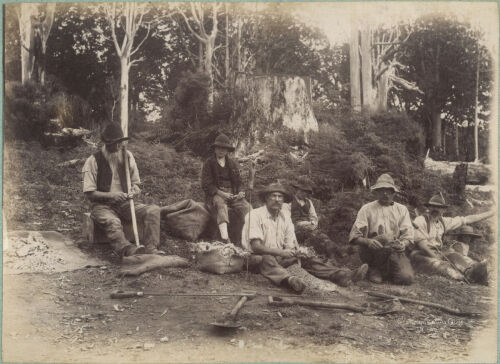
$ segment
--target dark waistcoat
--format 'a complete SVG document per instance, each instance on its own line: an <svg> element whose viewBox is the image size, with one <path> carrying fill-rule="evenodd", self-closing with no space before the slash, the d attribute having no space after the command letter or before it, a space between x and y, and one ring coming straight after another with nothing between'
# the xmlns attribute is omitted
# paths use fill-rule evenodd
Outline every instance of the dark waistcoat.
<svg viewBox="0 0 500 364"><path fill-rule="evenodd" d="M304 207L300 205L294 197L291 204L291 214L292 222L294 223L302 221L308 221L309 219L310 201L306 199L305 202Z"/></svg>
<svg viewBox="0 0 500 364"><path fill-rule="evenodd" d="M110 190L112 179L112 172L111 168L102 151L99 151L94 154L97 164L97 190L103 192L109 192ZM126 181L125 168L124 162L118 165L118 172L121 185L124 192L128 193Z"/></svg>

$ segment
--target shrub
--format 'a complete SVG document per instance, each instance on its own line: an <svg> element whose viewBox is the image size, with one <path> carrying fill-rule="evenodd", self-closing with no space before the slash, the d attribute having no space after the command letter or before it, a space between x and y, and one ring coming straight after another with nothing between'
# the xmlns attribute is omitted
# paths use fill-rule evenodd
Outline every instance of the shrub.
<svg viewBox="0 0 500 364"><path fill-rule="evenodd" d="M47 103L48 97L46 90L41 86L33 82L28 82L23 85L17 82L6 83L5 92L5 119L4 123L6 139L15 139L28 141L31 140L40 140L49 123L50 113Z"/></svg>

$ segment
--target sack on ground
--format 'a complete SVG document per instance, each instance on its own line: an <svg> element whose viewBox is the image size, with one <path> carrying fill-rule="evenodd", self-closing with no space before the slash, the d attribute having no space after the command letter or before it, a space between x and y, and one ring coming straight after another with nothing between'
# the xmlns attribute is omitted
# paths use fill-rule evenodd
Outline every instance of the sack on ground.
<svg viewBox="0 0 500 364"><path fill-rule="evenodd" d="M198 239L201 234L205 229L210 219L210 215L204 204L195 201L190 199L187 199L161 208L161 215L166 221L167 230L174 236L191 241Z"/></svg>
<svg viewBox="0 0 500 364"><path fill-rule="evenodd" d="M197 266L201 271L219 274L237 273L243 271L245 258L250 254L231 244L226 244L219 242L207 243L209 242L191 243L191 249L196 255Z"/></svg>

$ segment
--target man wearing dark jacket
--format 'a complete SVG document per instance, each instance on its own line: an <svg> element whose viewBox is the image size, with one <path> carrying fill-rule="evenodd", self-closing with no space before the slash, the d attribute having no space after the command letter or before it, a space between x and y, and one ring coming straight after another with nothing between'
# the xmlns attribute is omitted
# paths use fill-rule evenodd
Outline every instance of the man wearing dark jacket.
<svg viewBox="0 0 500 364"><path fill-rule="evenodd" d="M82 170L83 178L83 191L87 199L92 203L91 210L91 216L95 223L103 229L115 252L122 256L128 256L141 253L164 254L157 249L160 242L160 208L155 205L135 204L135 213L138 221L144 225L144 234L143 241L145 246L137 247L127 240L123 231L121 219L130 221L131 213L129 199L139 195L141 191L139 187L140 181L138 169L133 155L127 151L131 183L131 188L129 192L127 187L123 148L123 142L129 138L124 136L121 127L118 123L109 123L105 128L101 136L102 141L104 145L102 149L90 156L85 163Z"/></svg>
<svg viewBox="0 0 500 364"><path fill-rule="evenodd" d="M241 182L238 163L228 156L229 153L234 151L235 148L231 145L229 138L224 134L220 134L215 140L212 146L214 154L206 160L203 166L201 178L201 184L206 196L206 204L212 212L216 220L219 230L221 239L226 242L231 242L228 234L229 215L228 208L234 209L238 215L238 219L234 222L237 226L234 227L237 232L232 239L239 239L241 236L241 230L244 218L251 208L250 204L245 199L245 193L241 189Z"/></svg>

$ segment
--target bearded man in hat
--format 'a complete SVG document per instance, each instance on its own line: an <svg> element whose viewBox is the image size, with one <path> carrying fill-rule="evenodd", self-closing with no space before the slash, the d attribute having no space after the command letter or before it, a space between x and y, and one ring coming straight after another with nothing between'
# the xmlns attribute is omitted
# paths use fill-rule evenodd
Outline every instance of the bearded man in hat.
<svg viewBox="0 0 500 364"><path fill-rule="evenodd" d="M201 176L201 182L202 188L205 194L207 206L214 216L217 223L221 239L225 242L231 242L228 229L229 219L229 209L233 209L236 213L236 218L233 222L232 230L236 232L233 236L233 240L241 238L241 230L243 223L244 216L250 211L251 207L245 198L245 193L242 189L238 163L233 159L229 157L229 153L235 150L226 134L220 134L216 138L211 147L213 150L213 155L206 160L203 166ZM239 240L234 242L238 244Z"/></svg>
<svg viewBox="0 0 500 364"><path fill-rule="evenodd" d="M305 176L300 176L291 183L293 190L292 202L289 204L284 204L284 207L289 210L294 227L297 239L300 244L313 247L315 251L335 261L335 258L342 258L345 254L328 236L319 229L318 224L319 220L313 203L311 197L313 190L311 180Z"/></svg>
<svg viewBox="0 0 500 364"><path fill-rule="evenodd" d="M428 209L423 215L419 216L414 220L415 234L415 247L410 256L415 267L422 272L439 274L457 280L465 280L476 283L487 284L487 265L486 261L476 262L467 256L468 246L461 244L455 244L448 249L443 249L443 237L445 233L457 229L461 229L462 233L460 236L468 235L467 241L470 241L470 236L478 237L468 225L481 221L494 215L493 211L475 215L451 217L444 217L443 213L448 207L441 193L434 195L425 205Z"/></svg>
<svg viewBox="0 0 500 364"><path fill-rule="evenodd" d="M399 190L389 174L382 174L371 188L376 196L376 200L362 206L358 213L350 233L349 242L360 247L359 253L361 261L369 265L368 279L376 284L387 280L395 284L408 285L412 284L414 280L414 272L410 262L405 253L406 249L413 245L414 231L408 210L405 206L394 201L394 196Z"/></svg>
<svg viewBox="0 0 500 364"><path fill-rule="evenodd" d="M256 269L264 276L277 285L282 285L300 293L307 287L300 277L291 275L285 268L297 262L298 248L299 248L290 214L282 210L283 202L288 203L292 202L292 197L285 187L276 183L268 186L259 192L260 199L266 204L250 211L245 218L245 223L242 234L242 245L244 249L252 253L249 262L249 269ZM316 277L329 280L342 286L347 286L354 282L364 278L368 268L365 264L353 272L346 268L338 268L329 262L324 262L318 258L302 257L301 262L303 268Z"/></svg>
<svg viewBox="0 0 500 364"><path fill-rule="evenodd" d="M136 197L141 193L139 172L133 154L127 151L131 183L131 191L127 187L124 155L123 151L124 143L129 138L124 136L120 125L116 123L110 123L105 126L101 136L103 147L87 159L83 167L83 191L86 197L91 203L91 217L96 224L103 229L114 251L122 257L141 253L156 254L164 254L158 248L160 241L160 208L155 205L135 204L135 212L137 220L143 223L144 229L143 246L138 247L127 240L124 233L121 220L131 221L131 213L129 199Z"/></svg>

